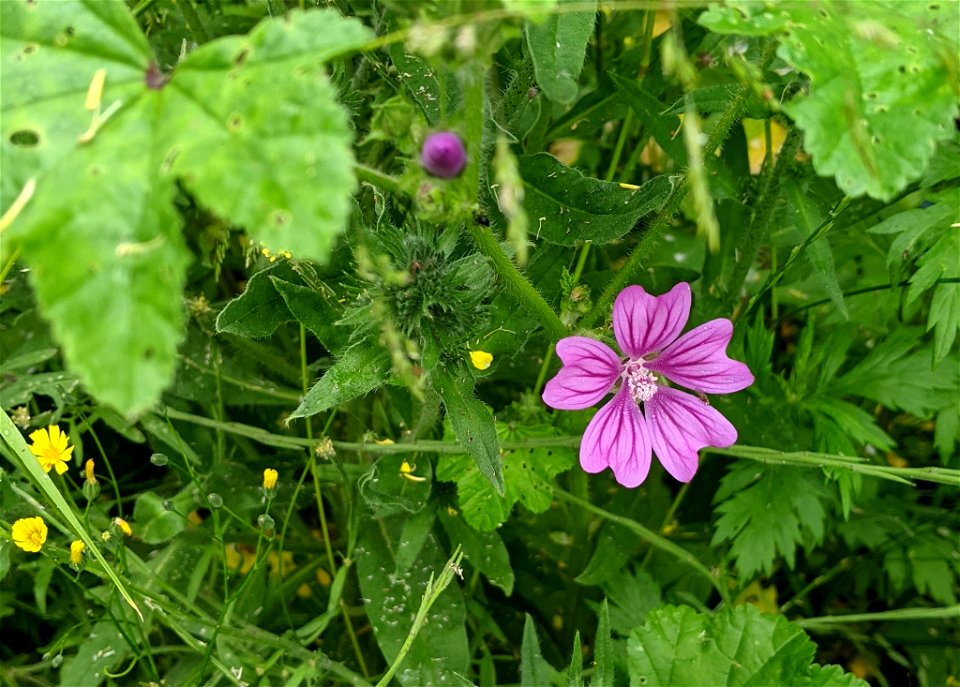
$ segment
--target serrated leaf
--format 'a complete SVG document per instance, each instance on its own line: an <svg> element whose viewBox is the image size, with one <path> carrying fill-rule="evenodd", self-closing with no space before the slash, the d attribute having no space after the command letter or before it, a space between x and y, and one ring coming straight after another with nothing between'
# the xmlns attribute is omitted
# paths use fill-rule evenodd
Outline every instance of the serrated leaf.
<svg viewBox="0 0 960 687"><path fill-rule="evenodd" d="M464 376L457 377L442 368L434 371L434 385L443 402L447 417L458 442L473 460L478 471L488 481L494 496L504 494L504 477L496 426L492 415L488 406L472 396L473 383ZM477 483L473 487L483 494L483 490Z"/></svg>
<svg viewBox="0 0 960 687"><path fill-rule="evenodd" d="M529 614L525 614L525 620L521 648L520 670L521 674L521 687L542 687L551 683L549 666L542 656L536 631L532 618Z"/></svg>
<svg viewBox="0 0 960 687"><path fill-rule="evenodd" d="M411 621L415 616L428 583L448 562L433 535L426 536L417 563L403 570L397 570L394 555L403 525L402 517L381 520L369 520L361 531L359 541L354 553L360 590L364 599L377 642L389 664L397 655L409 632ZM460 684L455 674L466 674L469 666L469 653L465 625L465 613L462 595L457 584L451 584L440 594L396 675L399 684L414 686L440 684Z"/></svg>
<svg viewBox="0 0 960 687"><path fill-rule="evenodd" d="M688 607L668 606L652 611L628 639L628 667L631 686L660 687L686 687L690 685L747 686L816 684L825 687L857 686L866 687L867 683L832 667L827 670L812 664L816 647L802 630L781 616L764 616L750 604L733 608L726 606L715 614L699 613Z"/></svg>
<svg viewBox="0 0 960 687"><path fill-rule="evenodd" d="M794 564L796 547L817 544L823 539L826 513L822 500L825 494L821 479L807 471L782 467L769 468L743 462L735 465L723 479L715 498L718 505L715 510L719 515L711 545L715 546L724 542L732 542L730 554L735 560L741 580L748 580L758 572L770 573L777 556L783 556L791 569Z"/></svg>
<svg viewBox="0 0 960 687"><path fill-rule="evenodd" d="M949 138L953 131L952 120L957 110L955 83L958 69L954 43L959 31L957 12L948 4L908 3L842 3L814 4L765 2L715 6L701 15L698 22L716 32L779 36L778 56L810 78L809 94L799 94L782 106L804 132L804 149L812 154L814 167L820 175L835 177L839 186L850 196L866 194L882 200L890 199L912 181L920 177L936 149L937 142Z"/></svg>
<svg viewBox="0 0 960 687"><path fill-rule="evenodd" d="M370 392L388 381L390 370L388 354L376 347L364 345L357 345L347 350L307 393L299 405L289 417L290 420L303 417L308 417L324 411Z"/></svg>
<svg viewBox="0 0 960 687"><path fill-rule="evenodd" d="M601 244L620 238L632 229L640 218L662 206L673 189L673 181L662 175L654 178L637 189L626 189L617 184L585 176L580 172L564 165L551 155L544 153L519 157L520 172L524 181L525 193L523 205L529 219L531 233L551 243L568 246L586 240Z"/></svg>
<svg viewBox="0 0 960 687"><path fill-rule="evenodd" d="M535 513L543 512L549 507L553 492L553 477L572 466L575 461L573 449L557 447L553 448L540 447L532 449L505 451L502 458L503 466L504 494L499 496L490 482L480 472L468 455L448 455L440 458L436 470L436 478L442 481L456 481L459 506L468 524L481 531L491 531L506 520L515 504L519 501L528 509ZM507 423L497 423L496 432L501 440L517 440L530 437L556 436L558 432L550 426L518 427L512 429Z"/></svg>
<svg viewBox="0 0 960 687"><path fill-rule="evenodd" d="M270 336L281 324L290 320L291 316L284 299L273 284L272 277L280 277L293 278L293 271L285 262L278 262L254 274L247 282L244 292L227 303L218 315L216 322L217 333L227 333L252 338L262 338Z"/></svg>
<svg viewBox="0 0 960 687"><path fill-rule="evenodd" d="M36 192L9 229L10 238L22 241L24 259L30 264L39 299L71 366L97 398L127 412L138 412L154 401L172 374L182 330L181 295L188 256L173 203L178 177L197 195L199 201L246 229L273 251L288 249L303 258L323 260L346 219L353 185L350 128L323 71L323 61L358 47L371 35L361 23L330 11L296 12L263 22L247 36L214 40L187 56L168 79L158 72L147 42L122 1L76 0L68 2L2 2L0 59L5 63L2 129L2 205L7 208L29 179L36 180ZM102 89L89 88L102 76Z"/></svg>
<svg viewBox="0 0 960 687"><path fill-rule="evenodd" d="M537 83L549 99L562 104L570 104L575 100L579 90L577 81L584 62L586 46L592 32L596 17L595 2L582 3L575 0L561 0L557 5L572 4L582 6L585 11L567 12L553 12L539 23L531 22L526 26L526 37L534 67Z"/></svg>

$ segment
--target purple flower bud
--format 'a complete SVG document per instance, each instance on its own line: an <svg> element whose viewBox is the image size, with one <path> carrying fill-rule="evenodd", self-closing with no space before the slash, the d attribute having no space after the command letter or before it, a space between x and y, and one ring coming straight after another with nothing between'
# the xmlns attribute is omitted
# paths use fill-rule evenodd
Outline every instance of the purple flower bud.
<svg viewBox="0 0 960 687"><path fill-rule="evenodd" d="M451 132L440 132L428 136L424 142L421 155L421 164L428 173L434 176L442 178L453 178L458 176L466 166L467 158L464 146L459 136Z"/></svg>

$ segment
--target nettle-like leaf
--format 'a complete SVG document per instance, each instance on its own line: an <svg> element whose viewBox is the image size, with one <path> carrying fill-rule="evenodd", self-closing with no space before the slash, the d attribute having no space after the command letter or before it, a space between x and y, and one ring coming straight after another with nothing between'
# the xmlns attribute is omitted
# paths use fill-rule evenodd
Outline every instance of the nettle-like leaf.
<svg viewBox="0 0 960 687"><path fill-rule="evenodd" d="M816 647L803 631L783 617L762 615L752 604L735 607L724 606L717 614L699 613L688 607L667 606L650 611L642 626L634 630L628 640L628 668L632 687L686 687L690 685L744 686L785 685L817 685L823 687L866 687L867 683L835 666L812 665Z"/></svg>
<svg viewBox="0 0 960 687"><path fill-rule="evenodd" d="M260 23L248 36L214 40L184 58L169 77L158 70L148 44L125 5L120 1L0 2L0 58L5 66L0 149L3 170L0 203L6 209L30 182L36 190L3 238L20 243L44 312L71 365L99 400L132 413L152 404L171 377L182 332L181 295L189 254L180 235L180 220L173 204L179 179L195 194L200 202L240 226L273 251L290 250L303 259L325 260L347 216L354 183L348 121L324 72L324 61L360 46L370 34L360 23L330 11L302 12Z"/></svg>
<svg viewBox="0 0 960 687"><path fill-rule="evenodd" d="M587 240L600 244L620 238L632 229L641 217L660 208L673 190L673 181L665 175L655 177L638 188L625 188L620 185L585 176L580 172L564 165L548 153L519 157L519 169L525 185L524 209L528 217L530 232L550 243L568 246Z"/></svg>
<svg viewBox="0 0 960 687"><path fill-rule="evenodd" d="M504 494L499 496L492 484L480 471L472 458L466 455L441 456L436 471L436 479L457 483L459 506L467 523L481 531L492 531L508 518L514 505L519 501L528 509L537 514L549 508L553 492L553 478L573 465L575 461L574 450L563 447L539 447L531 449L504 451L502 456ZM556 436L559 432L548 426L523 427L497 422L497 434L501 442L540 437Z"/></svg>
<svg viewBox="0 0 960 687"><path fill-rule="evenodd" d="M809 92L792 98L782 106L804 132L804 147L812 156L815 169L823 176L835 176L839 187L852 197L864 194L886 201L919 177L934 154L937 142L948 138L953 130L952 120L957 111L957 60L954 43L960 29L954 6L948 3L761 3L739 2L713 7L701 15L699 22L714 32L747 35L775 35L780 41L778 56L810 78Z"/></svg>
<svg viewBox="0 0 960 687"><path fill-rule="evenodd" d="M811 547L823 541L826 513L823 501L826 494L821 478L807 471L782 467L771 468L744 461L736 464L723 479L715 497L719 516L711 545L716 546L724 542L731 542L730 555L735 561L742 580L748 580L758 572L770 573L778 556L783 556L790 568L794 567L796 547Z"/></svg>

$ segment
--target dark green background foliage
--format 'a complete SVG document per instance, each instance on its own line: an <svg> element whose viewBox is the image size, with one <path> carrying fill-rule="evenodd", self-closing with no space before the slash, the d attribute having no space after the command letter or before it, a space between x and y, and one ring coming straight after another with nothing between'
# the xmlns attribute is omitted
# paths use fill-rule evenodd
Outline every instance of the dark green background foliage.
<svg viewBox="0 0 960 687"><path fill-rule="evenodd" d="M0 684L404 685L944 685L960 679L958 508L960 413L960 140L958 122L960 13L955 2L725 2L700 5L560 0L5 0L0 3L0 238L0 530ZM555 412L540 397L558 366L553 346L568 334L611 340L612 300L631 283L661 295L682 280L694 291L690 328L720 316L735 324L730 356L747 363L757 381L745 391L708 400L738 428L737 445L703 451L694 481L678 485L657 466L636 490L578 469L576 448L594 410ZM465 143L468 165L455 180L432 179L419 165L420 146L435 131L454 131ZM66 476L45 475L27 445L29 433L54 423L76 447ZM8 536L15 520L40 515L50 530L40 553L19 550ZM75 538L88 546L79 566L68 561ZM275 489L261 487L264 468L279 470ZM98 484L84 483L87 459L94 460ZM472 363L477 351L493 355L489 368Z"/></svg>

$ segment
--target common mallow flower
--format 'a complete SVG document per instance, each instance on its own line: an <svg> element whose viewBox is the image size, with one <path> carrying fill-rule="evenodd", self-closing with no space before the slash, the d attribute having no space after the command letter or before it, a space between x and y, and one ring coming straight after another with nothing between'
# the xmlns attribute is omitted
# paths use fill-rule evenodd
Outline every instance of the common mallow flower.
<svg viewBox="0 0 960 687"><path fill-rule="evenodd" d="M581 441L580 462L585 472L598 473L610 466L618 483L629 488L639 486L648 475L653 451L669 474L681 482L690 482L698 467L698 450L706 446L727 447L735 442L738 434L730 422L709 404L702 394L731 393L747 388L755 379L745 364L727 358L726 349L733 333L732 322L723 318L709 321L680 336L689 315L691 300L690 284L680 283L663 296L652 296L639 286L626 287L617 297L613 309L613 330L622 356L600 341L580 336L567 337L557 342L556 351L564 366L546 385L542 398L548 406L563 410L580 410L594 405L615 389L613 399L599 410L589 423ZM669 382L695 391L697 396L675 389Z"/></svg>
<svg viewBox="0 0 960 687"><path fill-rule="evenodd" d="M466 166L467 156L463 143L457 134L450 132L438 132L427 137L423 144L421 154L421 164L428 173L436 177L445 178L453 178L458 176Z"/></svg>

